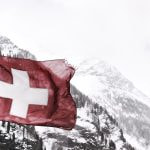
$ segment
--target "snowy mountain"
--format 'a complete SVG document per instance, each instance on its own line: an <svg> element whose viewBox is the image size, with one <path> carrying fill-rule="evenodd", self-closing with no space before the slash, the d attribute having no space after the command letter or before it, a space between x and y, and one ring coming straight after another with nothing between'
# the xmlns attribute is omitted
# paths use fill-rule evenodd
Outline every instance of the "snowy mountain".
<svg viewBox="0 0 150 150"><path fill-rule="evenodd" d="M95 59L91 59L81 62L78 66L78 68L72 82L81 92L88 96L95 102L107 109L108 112L118 121L119 125L123 130L126 134L126 138L131 142L132 140L132 145L136 147L140 150L143 149L147 150L150 149L150 99L141 92L127 79L114 67L103 61Z"/></svg>
<svg viewBox="0 0 150 150"><path fill-rule="evenodd" d="M76 88L82 87L82 83L75 88L74 86L71 86L71 92L73 97L76 102L77 108L77 120L76 127L72 131L68 131L56 128L44 127L23 126L12 123L10 124L6 122L1 122L0 129L0 150L18 150L22 149L33 150L134 150L134 148L129 144L124 136L123 130L119 126L116 119L113 118L108 112L106 106L101 104L103 102L101 97L97 95L94 97L90 95L91 99ZM19 57L24 58L35 59L35 57L27 51L20 49L11 42L8 38L4 37L0 37L0 55L8 55L14 57ZM88 80L95 84L95 87L99 88L97 80L96 81ZM104 91L104 96L108 92ZM79 76L82 73L78 73ZM100 96L103 96L102 92ZM113 111L108 110L112 113ZM77 84L79 80L75 83Z"/></svg>
<svg viewBox="0 0 150 150"><path fill-rule="evenodd" d="M5 56L9 55L10 56L22 58L35 59L35 56L30 53L26 50L21 49L19 48L6 37L2 36L0 36L0 54Z"/></svg>

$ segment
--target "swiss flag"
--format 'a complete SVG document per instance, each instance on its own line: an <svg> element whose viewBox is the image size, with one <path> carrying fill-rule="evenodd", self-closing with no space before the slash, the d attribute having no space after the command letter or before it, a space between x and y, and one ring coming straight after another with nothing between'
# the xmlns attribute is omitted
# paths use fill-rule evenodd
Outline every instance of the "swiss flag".
<svg viewBox="0 0 150 150"><path fill-rule="evenodd" d="M4 57L1 56L0 59L0 120L10 121L21 124L36 125L47 126L60 127L66 129L71 129L75 126L76 116L76 106L74 102L70 93L70 84L69 82L72 77L74 73L74 68L66 64L64 60L39 61L34 61L34 60Z"/></svg>

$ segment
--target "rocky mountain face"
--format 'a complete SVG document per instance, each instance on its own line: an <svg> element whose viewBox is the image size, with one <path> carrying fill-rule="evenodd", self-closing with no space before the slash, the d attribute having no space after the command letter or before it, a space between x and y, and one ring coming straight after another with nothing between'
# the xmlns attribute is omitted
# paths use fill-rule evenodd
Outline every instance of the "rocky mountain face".
<svg viewBox="0 0 150 150"><path fill-rule="evenodd" d="M72 83L83 93L88 96L95 102L107 109L108 112L118 121L119 125L123 130L126 136L125 136L137 149L142 150L142 149L146 150L150 149L150 99L141 92L127 79L114 67L103 61L98 60L94 59L94 60L90 59L80 63L76 72L76 76L73 77Z"/></svg>
<svg viewBox="0 0 150 150"><path fill-rule="evenodd" d="M109 106L109 111L107 111L107 107L105 107L103 97L95 95L96 97L89 96L89 97L84 94L77 89L73 86L71 86L71 92L73 97L76 102L77 108L77 120L76 127L72 131L68 131L56 128L44 127L23 126L19 125L13 123L1 122L0 127L0 150L20 150L24 149L31 150L29 149L36 150L134 150L134 148L127 142L122 129L119 126L116 119L111 116L109 112L112 112ZM35 57L27 51L20 49L16 46L8 39L5 37L0 37L0 49L1 55L8 55L14 57L19 57L24 58L35 59ZM106 93L110 91L103 91L105 96L111 97L113 96ZM98 76L94 72L91 74ZM89 80L92 84L94 81ZM95 88L93 86L93 91ZM119 101L121 101L118 97Z"/></svg>

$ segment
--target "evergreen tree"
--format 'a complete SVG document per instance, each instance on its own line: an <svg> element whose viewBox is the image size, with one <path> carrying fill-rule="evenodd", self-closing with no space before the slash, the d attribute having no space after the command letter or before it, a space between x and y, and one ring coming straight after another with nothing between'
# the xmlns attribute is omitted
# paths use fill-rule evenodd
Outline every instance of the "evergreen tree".
<svg viewBox="0 0 150 150"><path fill-rule="evenodd" d="M15 133L13 133L12 140L15 141Z"/></svg>
<svg viewBox="0 0 150 150"><path fill-rule="evenodd" d="M7 122L7 133L11 132L10 131L10 122Z"/></svg>
<svg viewBox="0 0 150 150"><path fill-rule="evenodd" d="M2 121L2 127L5 127L5 121Z"/></svg>

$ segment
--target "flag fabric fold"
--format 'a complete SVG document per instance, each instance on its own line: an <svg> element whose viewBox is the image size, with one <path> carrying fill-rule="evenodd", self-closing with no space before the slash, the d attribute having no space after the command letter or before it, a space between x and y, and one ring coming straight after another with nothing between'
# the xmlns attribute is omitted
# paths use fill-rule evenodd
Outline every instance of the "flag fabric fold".
<svg viewBox="0 0 150 150"><path fill-rule="evenodd" d="M65 60L60 60L38 61L26 59L14 58L0 56L0 120L8 121L17 123L21 124L45 126L58 127L65 129L71 129L75 126L76 118L76 106L70 93L70 81L73 76L75 71L74 68L66 63Z"/></svg>

